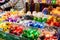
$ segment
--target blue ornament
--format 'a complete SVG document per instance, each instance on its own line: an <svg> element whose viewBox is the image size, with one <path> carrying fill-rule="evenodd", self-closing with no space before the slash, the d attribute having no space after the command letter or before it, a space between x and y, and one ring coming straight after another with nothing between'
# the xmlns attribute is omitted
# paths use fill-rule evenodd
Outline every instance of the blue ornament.
<svg viewBox="0 0 60 40"><path fill-rule="evenodd" d="M44 28L44 24L40 24L40 28L43 29Z"/></svg>
<svg viewBox="0 0 60 40"><path fill-rule="evenodd" d="M34 23L30 23L30 26L33 27Z"/></svg>
<svg viewBox="0 0 60 40"><path fill-rule="evenodd" d="M31 25L28 23L26 23L26 26L29 27Z"/></svg>
<svg viewBox="0 0 60 40"><path fill-rule="evenodd" d="M36 22L34 25L35 28L38 28L38 24Z"/></svg>
<svg viewBox="0 0 60 40"><path fill-rule="evenodd" d="M33 23L31 22L26 23L27 26L30 27L28 26L33 26Z"/></svg>
<svg viewBox="0 0 60 40"><path fill-rule="evenodd" d="M38 24L38 28L41 28L40 25L41 24Z"/></svg>
<svg viewBox="0 0 60 40"><path fill-rule="evenodd" d="M29 21L29 23L34 23L31 21Z"/></svg>
<svg viewBox="0 0 60 40"><path fill-rule="evenodd" d="M48 11L46 7L45 9L42 10L44 11L41 11L45 14L48 14Z"/></svg>
<svg viewBox="0 0 60 40"><path fill-rule="evenodd" d="M38 22L36 22L36 24L41 24Z"/></svg>

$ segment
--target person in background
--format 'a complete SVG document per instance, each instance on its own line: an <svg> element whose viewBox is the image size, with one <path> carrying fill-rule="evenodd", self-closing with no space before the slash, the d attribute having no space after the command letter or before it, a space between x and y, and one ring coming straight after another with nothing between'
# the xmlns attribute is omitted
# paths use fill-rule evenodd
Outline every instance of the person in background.
<svg viewBox="0 0 60 40"><path fill-rule="evenodd" d="M51 10L52 12L53 7L51 6L47 7L49 8L44 8L42 11L42 13L46 14L50 14Z"/></svg>
<svg viewBox="0 0 60 40"><path fill-rule="evenodd" d="M9 1L3 4L1 3L3 5L0 5L0 9L1 7L0 11L1 9L5 10L8 10L13 7L15 9L19 10L23 9L25 5L24 6L25 0L9 0Z"/></svg>

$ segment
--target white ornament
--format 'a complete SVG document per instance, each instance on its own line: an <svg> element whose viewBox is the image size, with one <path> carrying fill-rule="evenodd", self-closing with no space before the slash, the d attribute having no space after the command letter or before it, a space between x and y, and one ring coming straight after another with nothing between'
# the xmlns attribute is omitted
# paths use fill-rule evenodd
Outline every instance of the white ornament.
<svg viewBox="0 0 60 40"><path fill-rule="evenodd" d="M29 10L26 15L31 15L31 12Z"/></svg>
<svg viewBox="0 0 60 40"><path fill-rule="evenodd" d="M39 17L43 17L44 15L43 16L42 12L38 12L37 16Z"/></svg>
<svg viewBox="0 0 60 40"><path fill-rule="evenodd" d="M37 12L35 11L33 11L32 15L35 16L36 16Z"/></svg>

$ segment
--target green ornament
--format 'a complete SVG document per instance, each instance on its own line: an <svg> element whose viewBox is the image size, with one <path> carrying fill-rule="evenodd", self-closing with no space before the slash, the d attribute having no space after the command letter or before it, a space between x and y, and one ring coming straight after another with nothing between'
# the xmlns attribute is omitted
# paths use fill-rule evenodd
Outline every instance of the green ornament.
<svg viewBox="0 0 60 40"><path fill-rule="evenodd" d="M29 35L30 38L34 38L34 35L32 34Z"/></svg>
<svg viewBox="0 0 60 40"><path fill-rule="evenodd" d="M6 39L0 38L0 40L4 40Z"/></svg>
<svg viewBox="0 0 60 40"><path fill-rule="evenodd" d="M21 35L23 36L21 37L26 37L27 39L26 33Z"/></svg>
<svg viewBox="0 0 60 40"><path fill-rule="evenodd" d="M0 31L0 38L3 38L3 40L6 35L4 32Z"/></svg>
<svg viewBox="0 0 60 40"><path fill-rule="evenodd" d="M0 32L0 38L4 39L5 40L19 40L21 39L17 36L5 33L1 31Z"/></svg>
<svg viewBox="0 0 60 40"><path fill-rule="evenodd" d="M0 25L2 23L4 23L0 21Z"/></svg>
<svg viewBox="0 0 60 40"><path fill-rule="evenodd" d="M56 4L56 0L52 0L52 4Z"/></svg>
<svg viewBox="0 0 60 40"><path fill-rule="evenodd" d="M44 17L43 22L47 22L47 18L45 18Z"/></svg>
<svg viewBox="0 0 60 40"><path fill-rule="evenodd" d="M24 30L24 34L23 32L22 37L28 38L26 39L28 40L34 40L38 38L39 34L39 32L35 29L31 28L27 30Z"/></svg>
<svg viewBox="0 0 60 40"><path fill-rule="evenodd" d="M33 31L34 30L30 31L30 34L34 33L33 32Z"/></svg>
<svg viewBox="0 0 60 40"><path fill-rule="evenodd" d="M26 31L28 30L24 30L24 33L28 32Z"/></svg>
<svg viewBox="0 0 60 40"><path fill-rule="evenodd" d="M41 22L42 24L42 17L40 17L39 19L38 17L38 22Z"/></svg>
<svg viewBox="0 0 60 40"><path fill-rule="evenodd" d="M36 22L38 18L36 17L34 17L34 19Z"/></svg>

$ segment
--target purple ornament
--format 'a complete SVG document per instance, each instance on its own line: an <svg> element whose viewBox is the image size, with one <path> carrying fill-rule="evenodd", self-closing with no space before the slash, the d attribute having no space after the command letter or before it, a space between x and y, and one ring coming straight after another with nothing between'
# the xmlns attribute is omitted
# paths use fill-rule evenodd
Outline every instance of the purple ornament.
<svg viewBox="0 0 60 40"><path fill-rule="evenodd" d="M43 2L41 1L43 0L38 0L39 3Z"/></svg>
<svg viewBox="0 0 60 40"><path fill-rule="evenodd" d="M17 22L16 18L14 21L13 19L13 22Z"/></svg>
<svg viewBox="0 0 60 40"><path fill-rule="evenodd" d="M12 22L12 18L8 18L9 22Z"/></svg>
<svg viewBox="0 0 60 40"><path fill-rule="evenodd" d="M47 0L47 4L50 4L51 2L51 0Z"/></svg>
<svg viewBox="0 0 60 40"><path fill-rule="evenodd" d="M12 22L16 22L17 20L17 18L8 18L8 20L6 21Z"/></svg>
<svg viewBox="0 0 60 40"><path fill-rule="evenodd" d="M8 18L8 20L12 20L12 18Z"/></svg>

